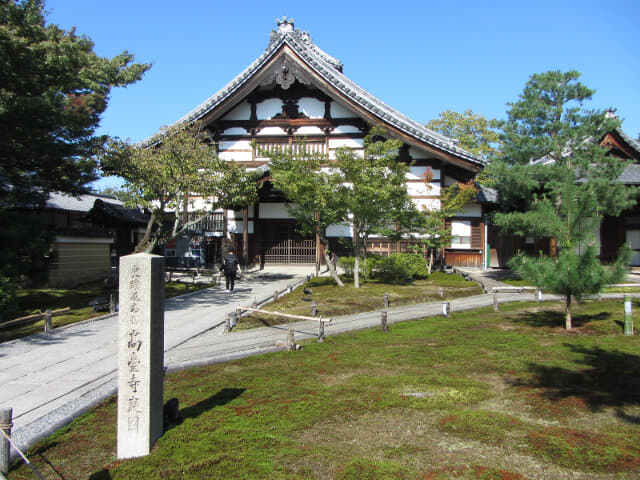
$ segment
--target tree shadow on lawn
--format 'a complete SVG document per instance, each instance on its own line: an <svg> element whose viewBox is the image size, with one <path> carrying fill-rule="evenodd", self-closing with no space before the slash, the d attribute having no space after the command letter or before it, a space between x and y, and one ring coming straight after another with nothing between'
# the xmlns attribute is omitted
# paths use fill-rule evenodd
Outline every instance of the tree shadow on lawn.
<svg viewBox="0 0 640 480"><path fill-rule="evenodd" d="M530 370L534 375L528 386L526 381L519 385L543 389L542 395L552 401L556 401L571 397L582 399L589 409L594 412L600 411L607 407L618 407L617 416L621 419L630 423L640 423L640 418L625 414L622 408L640 405L640 356L617 351L609 351L599 347L586 347L569 344L564 345L573 352L583 355L584 369L576 370L554 366L530 364Z"/></svg>
<svg viewBox="0 0 640 480"><path fill-rule="evenodd" d="M519 323L533 327L565 327L565 314L563 311L543 310L538 311L527 311L510 317L514 323ZM602 312L594 314L574 314L572 324L574 328L579 328L591 322L601 321L610 319L613 314L609 312Z"/></svg>

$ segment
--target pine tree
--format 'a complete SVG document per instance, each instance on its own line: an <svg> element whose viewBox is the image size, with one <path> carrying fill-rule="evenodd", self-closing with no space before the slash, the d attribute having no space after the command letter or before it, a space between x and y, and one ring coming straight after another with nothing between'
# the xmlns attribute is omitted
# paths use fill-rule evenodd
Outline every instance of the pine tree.
<svg viewBox="0 0 640 480"><path fill-rule="evenodd" d="M608 117L604 111L590 111L582 108L583 101L591 99L594 92L579 82L579 72L551 71L531 76L517 102L509 104L508 119L503 125L504 160L495 160L490 168L503 212L495 214L494 223L515 235L539 238L554 238L557 244L557 256L551 258L542 254L538 256L517 255L511 262L512 268L539 287L565 296L567 330L572 327L572 298L582 299L582 295L599 292L604 284L617 282L624 274L629 255L623 251L611 267L604 267L597 257L595 234L605 215L618 215L635 204L636 190L622 185L618 180L626 163L608 153L598 144L604 135L618 125L616 120Z"/></svg>

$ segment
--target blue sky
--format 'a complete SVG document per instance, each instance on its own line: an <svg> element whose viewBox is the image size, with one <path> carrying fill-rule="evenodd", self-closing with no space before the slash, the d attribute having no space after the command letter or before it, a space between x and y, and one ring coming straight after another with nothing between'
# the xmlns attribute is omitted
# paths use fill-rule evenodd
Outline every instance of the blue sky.
<svg viewBox="0 0 640 480"><path fill-rule="evenodd" d="M138 84L122 89L114 89L99 132L139 141L155 133L162 125L171 124L226 84L264 51L277 17L294 17L296 28L308 31L318 46L344 63L344 73L374 95L415 120L425 123L447 109L461 111L470 108L488 118L504 118L508 102L515 101L531 74L556 69L582 71L581 82L597 91L587 108L616 107L625 131L636 139L640 134L640 4L637 0L581 1L438 1L355 2L327 0L322 2L247 0L242 2L191 0L187 2L160 0L46 0L47 20L67 29L73 27L94 40L96 53L111 57L127 49L141 62L152 62L153 67Z"/></svg>

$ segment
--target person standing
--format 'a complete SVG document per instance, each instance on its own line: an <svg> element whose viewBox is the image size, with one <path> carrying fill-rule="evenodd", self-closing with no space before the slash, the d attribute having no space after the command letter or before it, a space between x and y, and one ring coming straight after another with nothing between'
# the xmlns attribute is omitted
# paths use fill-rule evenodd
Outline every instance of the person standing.
<svg viewBox="0 0 640 480"><path fill-rule="evenodd" d="M226 285L226 289L233 292L235 279L237 274L241 274L241 270L239 266L239 261L235 254L233 249L230 249L223 259L222 269L225 277Z"/></svg>

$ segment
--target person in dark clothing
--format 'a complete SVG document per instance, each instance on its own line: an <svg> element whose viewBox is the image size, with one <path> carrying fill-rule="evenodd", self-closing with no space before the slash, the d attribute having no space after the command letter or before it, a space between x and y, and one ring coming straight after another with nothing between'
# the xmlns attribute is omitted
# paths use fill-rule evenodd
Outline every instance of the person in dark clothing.
<svg viewBox="0 0 640 480"><path fill-rule="evenodd" d="M233 292L235 279L237 274L241 274L241 270L239 266L239 262L232 248L223 259L222 268L225 277L226 283L226 289Z"/></svg>

